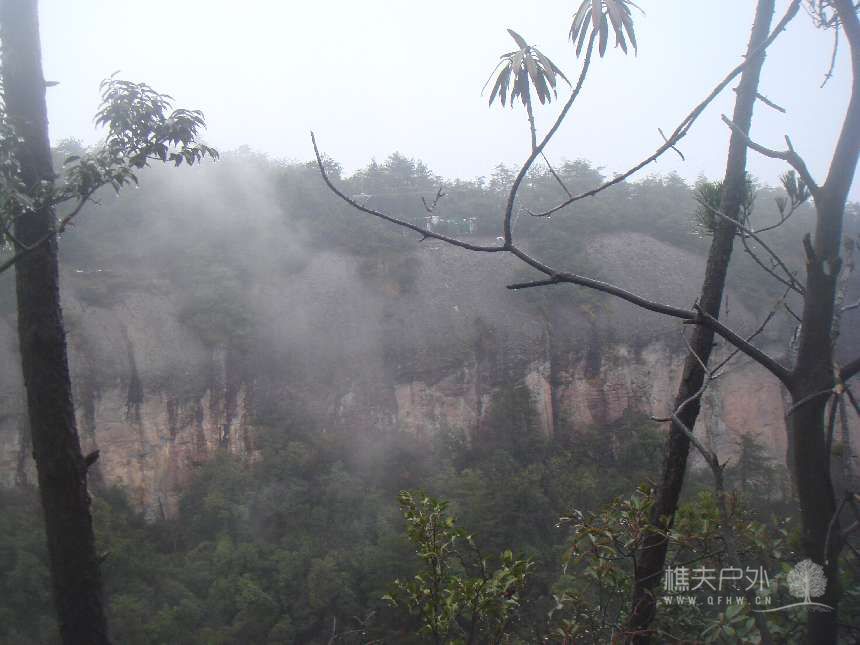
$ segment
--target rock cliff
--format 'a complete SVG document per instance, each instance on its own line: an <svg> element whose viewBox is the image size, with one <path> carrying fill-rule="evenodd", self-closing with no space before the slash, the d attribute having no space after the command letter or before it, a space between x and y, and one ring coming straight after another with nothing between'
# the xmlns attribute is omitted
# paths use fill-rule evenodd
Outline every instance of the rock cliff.
<svg viewBox="0 0 860 645"><path fill-rule="evenodd" d="M520 292L507 291L504 285L524 276L511 258L470 253L426 241L397 262L320 252L287 273L265 272L250 279L242 295L252 323L250 330L215 338L200 332L207 311L189 317L186 297L155 267L132 263L93 268L65 264L63 294L80 430L86 451L100 449L95 480L122 486L150 516L175 513L178 494L195 466L222 449L253 459L255 426L278 427L286 417L301 419L323 432L338 429L383 442L390 432L406 432L428 438L449 428L481 433L490 400L507 384L524 382L533 396L543 433L550 434L610 423L630 414L665 416L677 384L684 347L679 323L567 286ZM698 430L725 455L733 454L739 434L755 434L781 462L785 452L784 406L778 383L761 369L740 357L731 371L708 391ZM638 232L596 236L586 246L587 259L607 279L681 307L692 303L703 271L699 257ZM0 483L9 485L33 483L12 312L0 320ZM743 331L755 328L754 317L731 292L729 322ZM780 335L765 336L763 342L775 354L785 351ZM860 442L856 426L851 445Z"/></svg>

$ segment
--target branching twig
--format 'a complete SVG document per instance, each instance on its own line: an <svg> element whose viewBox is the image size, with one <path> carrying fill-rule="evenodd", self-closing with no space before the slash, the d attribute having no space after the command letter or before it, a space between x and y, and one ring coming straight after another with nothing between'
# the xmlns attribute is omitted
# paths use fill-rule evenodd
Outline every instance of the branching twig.
<svg viewBox="0 0 860 645"><path fill-rule="evenodd" d="M443 192L442 186L440 186L431 204L428 204L424 196L421 196L421 200L424 206L425 210L429 213L433 213L438 204L439 200L447 194Z"/></svg>
<svg viewBox="0 0 860 645"><path fill-rule="evenodd" d="M721 81L714 88L709 95L688 114L664 143L652 154L628 170L605 182L596 188L576 195L545 211L530 214L537 217L547 217L577 201L593 196L625 180L656 160L673 147L686 135L690 128L708 106L743 70L757 55L766 50L784 29L797 13L800 7L800 0L792 0L784 16L761 46L752 52Z"/></svg>
<svg viewBox="0 0 860 645"><path fill-rule="evenodd" d="M762 333L766 327L774 317L777 312L785 303L784 302L791 289L787 289L784 293L761 323L758 328L745 338L745 341L749 343ZM716 376L720 375L720 370L730 362L740 351L736 346L731 353L711 371Z"/></svg>
<svg viewBox="0 0 860 645"><path fill-rule="evenodd" d="M796 170L807 186L813 197L817 197L820 189L818 185L813 178L804 161L795 151L789 137L785 135L787 147L786 151L779 151L768 148L755 142L745 133L730 119L722 114L722 120L736 133L744 138L749 148L769 158L784 160Z"/></svg>
<svg viewBox="0 0 860 645"><path fill-rule="evenodd" d="M685 434L696 447L711 469L714 481L714 487L720 519L719 533L723 541L728 559L732 566L739 567L741 563L736 541L730 525L731 520L726 501L728 494L725 489L724 478L725 463L721 464L715 451L707 449L696 439L691 429L679 419L680 407L672 415L673 421ZM709 371L706 364L692 346L685 335L683 335L685 343L690 353L700 365L705 375L702 387L696 396L701 396L713 378L713 373ZM773 642L766 620L760 613L754 613L753 617L757 628L760 634L762 643L769 644ZM754 603L754 595L749 588L742 591L750 604Z"/></svg>
<svg viewBox="0 0 860 645"><path fill-rule="evenodd" d="M763 103L769 107L781 113L786 113L786 109L777 104L769 99L765 96L757 92L756 97Z"/></svg>
<svg viewBox="0 0 860 645"><path fill-rule="evenodd" d="M697 318L691 322L699 324L705 324L726 340L772 373L787 387L791 384L791 373L775 359L739 336L732 330L696 305Z"/></svg>
<svg viewBox="0 0 860 645"><path fill-rule="evenodd" d="M834 42L832 50L831 58L829 67L819 88L824 88L828 81L832 78L836 63L839 41L839 29L838 24L834 30Z"/></svg>
<svg viewBox="0 0 860 645"><path fill-rule="evenodd" d="M594 30L588 44L581 72L575 87L553 124L539 144L533 147L531 153L516 176L509 192L504 218L504 240L507 245L512 244L512 227L511 222L514 204L519 187L531 166L560 127L570 109L580 93L586 78L590 65L594 42L597 34Z"/></svg>
<svg viewBox="0 0 860 645"><path fill-rule="evenodd" d="M7 231L7 235L12 239L15 245L19 250L10 258L0 264L0 273L4 272L10 268L19 260L44 244L54 237L61 234L72 220L80 213L86 203L90 200L96 189L94 188L84 195L80 196L78 203L70 213L61 219L56 228L56 229L45 235L30 245L26 245L16 239Z"/></svg>
<svg viewBox="0 0 860 645"><path fill-rule="evenodd" d="M847 381L854 376L860 371L860 356L847 364L841 369L840 374L840 378L843 382Z"/></svg>
<svg viewBox="0 0 860 645"><path fill-rule="evenodd" d="M796 278L794 273L788 274L789 279L784 278L775 272L773 267L778 266L772 259L772 267L768 267L758 255L753 250L749 245L746 235L741 237L744 250L762 270L778 282L802 296L804 295L803 291L803 287Z"/></svg>
<svg viewBox="0 0 860 645"><path fill-rule="evenodd" d="M543 152L541 152L541 156L545 162L552 175L560 186L568 196L568 197L572 197L572 193L557 173Z"/></svg>
<svg viewBox="0 0 860 645"><path fill-rule="evenodd" d="M685 157L681 151L674 145L670 145L671 149L676 152L682 161L686 161ZM662 129L658 127L658 131L665 143L669 143L669 141L665 135Z"/></svg>

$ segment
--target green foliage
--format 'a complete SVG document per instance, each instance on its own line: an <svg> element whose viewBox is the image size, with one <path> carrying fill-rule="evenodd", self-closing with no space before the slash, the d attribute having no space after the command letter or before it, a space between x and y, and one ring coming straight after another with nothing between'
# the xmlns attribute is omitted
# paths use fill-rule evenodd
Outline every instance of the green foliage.
<svg viewBox="0 0 860 645"><path fill-rule="evenodd" d="M553 97L557 96L557 77L570 84L569 80L555 64L535 47L530 45L515 31L508 28L508 32L520 49L501 55L501 61L491 75L484 87L488 86L494 75L496 78L488 103L492 105L497 96L503 106L509 101L511 108L518 97L523 105L531 108L531 94L530 85L533 85L541 104L551 102Z"/></svg>
<svg viewBox="0 0 860 645"><path fill-rule="evenodd" d="M775 201L781 217L787 217L790 212L809 200L811 194L808 187L803 180L797 174L794 170L788 170L780 176L780 180L786 195L776 197Z"/></svg>
<svg viewBox="0 0 860 645"><path fill-rule="evenodd" d="M713 235L721 219L716 213L721 212L721 204L723 188L722 180L712 181L701 179L695 184L695 195L698 205L694 213L694 222L701 235ZM739 215L740 225L747 226L753 211L756 195L756 186L750 175L747 172Z"/></svg>
<svg viewBox="0 0 860 645"><path fill-rule="evenodd" d="M617 46L626 54L627 46L625 34L636 51L637 45L631 11L631 7L640 8L629 0L583 0L574 17L569 34L570 40L576 44L576 55L580 55L590 29L599 35L599 51L601 58L605 53L608 41L609 26L610 22L614 32Z"/></svg>
<svg viewBox="0 0 860 645"><path fill-rule="evenodd" d="M434 643L467 644L480 643L500 643L505 638L509 622L515 618L528 571L533 564L527 559L515 560L510 550L504 551L498 558L499 565L495 570L477 545L471 535L456 526L456 520L447 513L447 502L437 500L424 494L404 491L397 497L406 523L406 533L424 566L410 581L395 580L395 592L384 597L396 607L402 607L420 620L419 634L429 636Z"/></svg>
<svg viewBox="0 0 860 645"><path fill-rule="evenodd" d="M475 615L479 642L490 642L501 626L510 643L560 642L605 643L626 610L634 568L630 555L649 529L646 521L653 499L650 489L636 484L654 475L655 453L648 453L661 439L648 420L631 418L609 427L573 432L569 437L520 443L504 438L533 413L529 399L512 392L512 402L494 401L497 447L488 439L468 441L456 430L430 444L406 435L384 437L357 460L359 440L348 433L322 433L301 416L258 429L253 443L261 453L251 464L224 453L195 469L179 500L179 517L146 521L118 489L94 490L94 515L114 639L120 643L193 645L296 642L323 645L336 633L336 642L357 645L376 639L409 645L433 640L419 632L427 615L439 630L449 629L442 643L464 638ZM0 641L23 645L50 644L56 637L38 498L33 490L0 492ZM798 560L799 535L793 522L786 522L778 501L758 494L736 498L729 508L745 566L764 565L771 574ZM718 568L723 561L717 509L711 492L690 492L670 531L669 563L675 567L691 561ZM746 639L747 610L661 605L657 628L668 634L697 640L705 630L719 642L733 642L731 631ZM770 469L756 462L760 453L754 446L743 450L728 478L758 491L774 488ZM775 612L768 619L778 643L800 639L802 613ZM855 568L845 566L843 613L850 622L860 606ZM774 603L787 596L784 571L770 579ZM707 489L710 482L693 474L690 488ZM399 496L399 491L421 487L434 492ZM398 602L396 608L382 598L387 592ZM508 549L525 554L514 558Z"/></svg>
<svg viewBox="0 0 860 645"><path fill-rule="evenodd" d="M206 123L200 110L172 109L172 97L157 92L147 85L121 80L112 76L101 83L101 104L95 118L96 124L105 127L107 132L104 144L92 151L86 151L71 142L65 142L64 148L73 153L67 156L62 165L62 174L56 182L41 181L34 187L23 186L16 156L20 139L6 118L5 109L0 109L0 226L4 230L0 248L8 241L14 242L13 247L19 247L12 235L12 228L16 219L47 206L65 208L60 219L59 232L63 232L67 222L78 213L101 187L110 186L118 193L125 184L138 183L137 172L152 161L169 162L175 165L200 163L205 157L218 158L218 151L198 141Z"/></svg>

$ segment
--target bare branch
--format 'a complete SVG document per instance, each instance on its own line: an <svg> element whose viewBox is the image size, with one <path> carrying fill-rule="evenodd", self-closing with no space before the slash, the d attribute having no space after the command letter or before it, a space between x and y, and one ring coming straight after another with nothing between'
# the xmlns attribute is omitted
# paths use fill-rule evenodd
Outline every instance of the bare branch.
<svg viewBox="0 0 860 645"><path fill-rule="evenodd" d="M853 393L848 387L844 387L844 393L848 398L852 405L857 415L860 416L860 406Z"/></svg>
<svg viewBox="0 0 860 645"><path fill-rule="evenodd" d="M781 113L786 113L786 109L777 104L769 99L765 96L759 93L756 93L756 97L763 103L769 107Z"/></svg>
<svg viewBox="0 0 860 645"><path fill-rule="evenodd" d="M421 200L424 206L425 210L429 213L433 212L437 206L440 199L447 195L443 191L442 185L440 186L433 200L432 204L428 204L424 196L421 196Z"/></svg>
<svg viewBox="0 0 860 645"><path fill-rule="evenodd" d="M745 251L755 262L763 270L777 281L800 295L804 295L804 288L796 279L794 274L788 274L789 278L788 281L778 274L770 267L766 266L762 260L758 256L750 247L746 237L742 235L741 239Z"/></svg>
<svg viewBox="0 0 860 645"><path fill-rule="evenodd" d="M671 418L675 425L684 433L697 449L711 468L714 481L714 487L720 518L719 532L724 544L727 555L732 566L740 567L740 561L736 541L731 526L731 520L726 501L728 495L725 489L724 480L724 469L726 464L720 464L718 456L715 451L707 449L695 436L691 429L679 417L680 413L689 402L701 397L712 379L712 373L709 372L705 363L689 342L685 334L682 334L688 350L700 365L705 375L701 389L682 403L673 413ZM755 622L761 636L761 642L768 644L773 642L766 622L761 614L755 614ZM747 596L749 603L754 601L752 592L747 588L743 593Z"/></svg>
<svg viewBox="0 0 860 645"><path fill-rule="evenodd" d="M575 284L613 295L647 310L667 315L684 320L693 321L696 317L695 312L652 301L633 293L611 284L583 276L564 272L556 272L551 270L543 272L550 276L549 280L512 284L506 288L514 290L565 283ZM530 264L526 258L531 259L518 249L512 247L511 252Z"/></svg>
<svg viewBox="0 0 860 645"><path fill-rule="evenodd" d="M756 229L755 231L758 235L775 229L786 223L789 219L806 201L802 201L793 204L791 208L787 214L780 214L780 218L778 222L774 224L761 228Z"/></svg>
<svg viewBox="0 0 860 645"><path fill-rule="evenodd" d="M847 381L857 374L860 370L860 356L847 364L841 369L840 374L840 378L843 382Z"/></svg>
<svg viewBox="0 0 860 645"><path fill-rule="evenodd" d="M752 52L721 81L714 88L709 95L688 114L668 138L665 143L652 154L631 168L594 189L576 195L548 210L532 214L537 217L547 217L577 201L594 196L610 187L622 182L656 160L673 147L685 136L693 124L710 104L743 70L760 53L768 48L797 13L800 7L800 0L792 0L785 14L766 40L756 50Z"/></svg>
<svg viewBox="0 0 860 645"><path fill-rule="evenodd" d="M829 67L819 88L824 88L827 83L833 76L837 57L839 41L839 29L838 25L834 29L834 42L832 50L831 59Z"/></svg>
<svg viewBox="0 0 860 645"><path fill-rule="evenodd" d="M45 235L32 244L26 245L12 237L11 232L5 232L19 249L12 257L0 264L0 273L4 272L10 268L19 260L47 242L52 238L62 233L68 225L81 211L86 203L90 200L96 189L94 188L86 194L81 196L78 203L70 213L61 219L56 229Z"/></svg>
<svg viewBox="0 0 860 645"><path fill-rule="evenodd" d="M762 268L784 285L788 286L801 295L805 295L805 289L796 279L796 272L791 272L785 263L781 258L757 233L740 222L729 217L703 200L698 200L700 204L708 210L714 215L736 226L742 233L742 239L745 249ZM745 236L753 239L763 248L767 251L776 265L783 270L788 278L788 281L782 279L771 270L766 267L747 245Z"/></svg>
<svg viewBox="0 0 860 645"><path fill-rule="evenodd" d="M555 134L564 120L568 112L579 95L585 81L590 65L596 33L594 30L589 41L581 72L575 87L553 124L539 144L533 147L532 151L515 178L510 190L504 214L504 240L506 245L512 245L512 231L511 222L514 204L520 185L537 157L541 154L548 143Z"/></svg>
<svg viewBox="0 0 860 645"><path fill-rule="evenodd" d="M775 159L780 159L785 161L795 169L804 181L813 197L817 197L820 189L817 183L815 182L804 161L795 151L788 136L785 137L788 149L784 151L779 151L767 148L762 145L755 142L745 133L730 119L722 114L722 119L731 129L745 140L749 148L764 156Z"/></svg>
<svg viewBox="0 0 860 645"><path fill-rule="evenodd" d="M689 323L703 324L711 328L715 332L772 373L787 387L791 384L791 372L777 361L766 353L745 340L728 327L696 305L694 308L697 316Z"/></svg>
<svg viewBox="0 0 860 645"><path fill-rule="evenodd" d="M787 303L783 303L783 306L786 312L798 323L802 323L802 319Z"/></svg>
<svg viewBox="0 0 860 645"><path fill-rule="evenodd" d="M542 157L551 173L565 193L571 198L572 194L566 185L560 177L556 172L544 153L541 151L541 157Z"/></svg>
<svg viewBox="0 0 860 645"><path fill-rule="evenodd" d="M808 395L796 402L791 406L786 414L786 417L790 416L801 407L816 399L826 395L829 396L833 394L833 388L829 388Z"/></svg>
<svg viewBox="0 0 860 645"><path fill-rule="evenodd" d="M310 133L319 169L325 183L332 192L353 208L394 224L414 231L426 238L436 239L458 247L473 251L484 252L501 252L509 250L509 245L494 246L476 245L454 238L436 233L430 230L400 219L393 217L360 204L348 196L335 186L326 172L321 155L318 148L314 133Z"/></svg>
<svg viewBox="0 0 860 645"><path fill-rule="evenodd" d="M830 409L826 426L825 447L825 453L827 456L827 469L830 470L830 463L832 452L832 447L836 418L838 407L839 396L834 393L830 401ZM827 553L826 547L824 552Z"/></svg>
<svg viewBox="0 0 860 645"><path fill-rule="evenodd" d="M676 152L682 161L686 161L685 157L677 147L671 144L671 149ZM665 143L669 143L669 142L662 129L658 127L658 131Z"/></svg>
<svg viewBox="0 0 860 645"><path fill-rule="evenodd" d="M785 293L776 302L757 329L744 339L749 343L762 333L780 308L785 304L785 301L791 289L786 289ZM723 360L711 371L715 378L720 374L720 370L725 366L740 352L739 348L735 347L728 357Z"/></svg>

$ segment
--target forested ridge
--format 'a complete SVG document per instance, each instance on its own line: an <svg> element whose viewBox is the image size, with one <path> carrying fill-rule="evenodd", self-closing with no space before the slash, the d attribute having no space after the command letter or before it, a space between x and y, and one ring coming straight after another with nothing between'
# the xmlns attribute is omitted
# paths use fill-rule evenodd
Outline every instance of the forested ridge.
<svg viewBox="0 0 860 645"><path fill-rule="evenodd" d="M505 549L533 561L509 629L513 643L558 639L576 622L575 642L607 642L611 630L602 612L622 612L631 592L629 547L638 539L632 526L646 507L662 453L663 429L645 416L630 414L608 425L574 428L563 415L550 438L538 429L536 402L516 371L495 375L499 383L477 433L454 427L430 436L393 432L371 440L345 429L322 428L317 417L277 405L255 409L252 456L222 454L196 464L178 500L178 515L145 518L121 490L96 480L94 513L113 636L117 643L421 643L418 620L384 599L397 579L410 579L422 566L406 536L397 498L401 490L423 491L451 502L450 510L494 563ZM64 233L61 249L77 298L93 309L111 309L129 289L168 289L181 304L180 322L210 347L226 347L266 375L278 353L269 336L262 339L248 294L259 276L288 281L318 253L357 258L362 284L396 283L391 297L409 290L414 279L414 236L361 218L331 201L313 165L272 161L247 149L223 155L223 162L172 176L156 168L145 172L140 190L100 196L103 208ZM587 242L602 234L638 233L700 256L710 234L696 215L695 188L672 175L623 184L548 220L522 216L514 223L529 246L548 258L601 275L585 252ZM467 238L493 239L511 172L502 166L489 178L471 182L442 180L421 163L397 154L343 178L351 193L367 203L407 214L417 223ZM56 640L37 497L31 487L0 491L4 510L0 524L0 641L25 645ZM748 564L786 575L780 563L795 561L798 535L787 472L769 448L749 439L734 447L727 478L739 490L733 515ZM680 537L670 550L675 563L701 559L715 568L724 564L716 509L705 472L693 472L677 522ZM662 607L655 628L680 639L709 636L727 641L752 629L747 617L721 607ZM745 255L736 253L732 270L737 295L754 314L766 312L772 290ZM558 199L559 184L547 170L531 173L523 192L536 208ZM777 234L774 247L799 262L799 236L808 226L809 211L801 211ZM586 190L603 180L598 170L579 160L558 167L568 186ZM844 571L843 619L850 625L860 614L860 589L853 570ZM753 223L776 219L776 188L756 187ZM553 297L531 292L519 296L523 309L553 308ZM775 619L773 628L789 640L801 632L796 616ZM774 345L790 336L792 322L785 314L767 333ZM599 310L605 297L572 292L567 295L586 311ZM441 187L445 194L430 214L420 199L431 201ZM398 346L392 362L409 362L409 347ZM620 540L594 550L608 528ZM163 384L166 389L195 386L179 378ZM58 158L79 151L68 141L57 152ZM70 338L86 320L71 318ZM3 311L13 312L4 283ZM846 234L860 226L853 213Z"/></svg>

